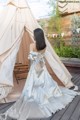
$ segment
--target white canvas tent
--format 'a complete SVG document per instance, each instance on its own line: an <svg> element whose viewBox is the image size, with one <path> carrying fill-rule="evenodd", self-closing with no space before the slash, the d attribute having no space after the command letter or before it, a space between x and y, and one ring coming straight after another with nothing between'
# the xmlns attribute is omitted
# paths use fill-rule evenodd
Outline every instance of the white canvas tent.
<svg viewBox="0 0 80 120"><path fill-rule="evenodd" d="M0 95L1 93L0 99L4 98L5 97L11 92L11 88L14 86L13 83L13 72L14 66L16 61L25 64L27 64L28 60L27 57L29 53L29 44L32 42L34 42L33 35L33 30L36 28L40 27L39 25L33 16L29 7L26 0L8 0L4 6L4 8L1 15L0 24ZM69 87L73 85L73 84L71 81L72 76L70 74L62 63L57 55L46 38L47 49L45 54L46 62L47 60L47 65L49 72L52 72L53 76L58 83L62 83L64 86ZM18 52L18 56L17 54Z"/></svg>

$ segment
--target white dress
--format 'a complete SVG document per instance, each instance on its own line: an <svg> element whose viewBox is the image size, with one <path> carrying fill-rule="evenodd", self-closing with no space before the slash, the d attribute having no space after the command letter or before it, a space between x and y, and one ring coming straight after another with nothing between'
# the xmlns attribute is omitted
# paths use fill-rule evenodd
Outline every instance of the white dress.
<svg viewBox="0 0 80 120"><path fill-rule="evenodd" d="M63 108L72 101L75 96L79 94L78 93L74 91L70 90L67 88L59 86L58 85L53 79L48 72L46 67L45 64L45 58L44 60L45 53L43 54L36 52L30 52L29 57L29 58L31 61L31 65L30 69L25 85L22 93L20 97L12 107L7 110L4 114L0 115L0 120L8 120L8 118L9 116L9 120L12 118L19 120L27 120L29 118L46 118L50 116L57 111L62 109Z"/></svg>

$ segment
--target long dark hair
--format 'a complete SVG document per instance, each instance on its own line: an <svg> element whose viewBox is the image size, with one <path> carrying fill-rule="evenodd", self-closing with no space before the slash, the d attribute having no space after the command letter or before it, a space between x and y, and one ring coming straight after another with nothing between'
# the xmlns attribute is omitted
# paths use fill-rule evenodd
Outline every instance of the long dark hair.
<svg viewBox="0 0 80 120"><path fill-rule="evenodd" d="M44 34L43 30L39 28L38 28L34 30L34 39L36 42L36 47L38 51L40 50L44 50L42 49L46 48L46 46Z"/></svg>

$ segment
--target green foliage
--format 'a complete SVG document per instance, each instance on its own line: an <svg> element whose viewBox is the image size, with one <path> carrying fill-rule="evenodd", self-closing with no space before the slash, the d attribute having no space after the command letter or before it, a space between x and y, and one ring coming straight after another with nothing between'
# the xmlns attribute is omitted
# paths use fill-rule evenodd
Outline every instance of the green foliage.
<svg viewBox="0 0 80 120"><path fill-rule="evenodd" d="M52 46L54 46L54 48L59 48L63 46L65 46L65 42L64 42L63 38L59 37L54 37L56 38L50 38L49 40Z"/></svg>
<svg viewBox="0 0 80 120"><path fill-rule="evenodd" d="M49 28L48 26L48 32L51 33L55 32L59 34L61 33L61 17L59 13L57 2L56 3L55 5L53 1L54 0L51 0L50 3L51 6L53 6L51 18L49 20L48 24Z"/></svg>
<svg viewBox="0 0 80 120"><path fill-rule="evenodd" d="M56 1L52 0L49 0L48 3L50 6L51 9L52 7L51 15L53 16L56 12Z"/></svg>
<svg viewBox="0 0 80 120"><path fill-rule="evenodd" d="M80 16L79 16L76 14L74 14L71 19L71 26L72 30L74 30L78 28L80 28Z"/></svg>
<svg viewBox="0 0 80 120"><path fill-rule="evenodd" d="M54 48L56 52L60 57L64 57L75 58L80 58L80 47L67 46L63 46L60 48L54 47Z"/></svg>
<svg viewBox="0 0 80 120"><path fill-rule="evenodd" d="M75 58L80 58L80 47L77 43L80 39L77 33L74 34L75 30L75 29L80 28L80 17L74 16L72 20L72 22L71 27L73 32L72 41L71 39L72 45L70 46L65 46L65 43L62 37L61 36L56 38L50 38L50 41L56 52L60 57L64 57ZM52 34L53 33L57 33L58 35L62 32L61 27L62 29L61 25L62 27L61 21L61 17L59 13L57 2L55 3L57 4L54 4L54 0L50 0L50 4L52 8L53 7L52 11L52 15L48 23L48 27L49 25L48 29L48 33Z"/></svg>
<svg viewBox="0 0 80 120"><path fill-rule="evenodd" d="M45 23L45 21L41 20L39 23L42 28L44 29Z"/></svg>
<svg viewBox="0 0 80 120"><path fill-rule="evenodd" d="M79 16L75 14L72 16L71 24L72 36L72 40L71 41L73 46L76 46L78 44L76 43L80 41L80 32L76 32L78 31L76 30L80 28L80 16Z"/></svg>

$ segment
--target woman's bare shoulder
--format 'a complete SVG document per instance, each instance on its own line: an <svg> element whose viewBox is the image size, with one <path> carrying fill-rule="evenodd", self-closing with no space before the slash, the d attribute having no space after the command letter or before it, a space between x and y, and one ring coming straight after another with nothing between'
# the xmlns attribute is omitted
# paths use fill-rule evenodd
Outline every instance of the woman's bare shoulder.
<svg viewBox="0 0 80 120"><path fill-rule="evenodd" d="M34 51L35 45L35 43L31 43L30 46L30 51Z"/></svg>
<svg viewBox="0 0 80 120"><path fill-rule="evenodd" d="M36 44L34 43L30 43L30 46L34 46Z"/></svg>

